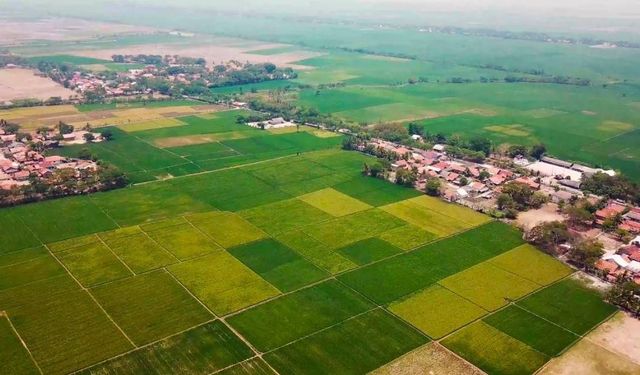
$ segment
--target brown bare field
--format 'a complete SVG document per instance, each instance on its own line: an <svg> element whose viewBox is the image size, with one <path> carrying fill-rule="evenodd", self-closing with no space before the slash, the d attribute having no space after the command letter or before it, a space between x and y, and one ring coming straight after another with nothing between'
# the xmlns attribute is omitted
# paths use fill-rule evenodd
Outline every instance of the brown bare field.
<svg viewBox="0 0 640 375"><path fill-rule="evenodd" d="M96 37L103 35L119 34L126 33L150 33L158 30L153 28L113 23L108 23L66 18L47 18L39 20L25 21L0 20L2 23L2 28L0 28L0 44L15 44L37 40L63 41L66 40L78 40Z"/></svg>
<svg viewBox="0 0 640 375"><path fill-rule="evenodd" d="M587 339L583 339L561 356L553 359L538 372L539 375L571 375L575 374L586 375L631 375L640 374L640 365L631 361L626 357L612 352L594 343Z"/></svg>
<svg viewBox="0 0 640 375"><path fill-rule="evenodd" d="M0 69L0 102L9 101L17 99L29 99L33 98L43 100L57 96L64 98L75 95L74 91L65 88L61 85L48 78L36 76L32 70L26 69Z"/></svg>
<svg viewBox="0 0 640 375"><path fill-rule="evenodd" d="M77 126L83 126L88 123L95 127L114 125L127 130L128 127L134 128L140 124L144 128L149 129L157 121L157 127L173 126L171 121L165 120L183 116L207 114L225 109L219 106L184 106L153 108L126 108L87 112L79 112L73 105L64 105L62 106L54 106L21 108L6 110L0 110L0 118L19 123L25 130L32 130L42 126L54 126L61 121Z"/></svg>
<svg viewBox="0 0 640 375"><path fill-rule="evenodd" d="M256 55L248 53L248 51L275 48L285 46L281 44L261 44L239 45L228 40L210 39L201 41L194 39L188 43L182 44L171 43L161 44L137 45L111 49L69 51L68 54L110 60L113 54L139 54L178 55L197 58L202 57L211 65L225 61L235 60L243 62L258 63L270 62L280 66L285 66L297 69L309 69L309 67L294 64L298 61L321 55L320 53L302 51L273 55Z"/></svg>
<svg viewBox="0 0 640 375"><path fill-rule="evenodd" d="M485 373L466 361L460 358L436 342L432 342L417 349L409 353L393 362L382 367L372 372L373 375L421 375L425 374L436 375L479 375Z"/></svg>
<svg viewBox="0 0 640 375"><path fill-rule="evenodd" d="M555 204L551 203L545 205L541 208L536 210L530 210L519 214L516 221L519 226L527 230L529 230L539 224L544 222L559 221L564 220L563 216L557 212L558 206Z"/></svg>
<svg viewBox="0 0 640 375"><path fill-rule="evenodd" d="M588 340L614 353L624 356L633 362L640 365L640 321L629 316L623 312L618 312L615 316L592 332L587 337Z"/></svg>
<svg viewBox="0 0 640 375"><path fill-rule="evenodd" d="M247 138L247 134L244 132L225 132L221 133L203 134L185 136L161 138L154 140L155 145L162 148L186 146L216 142L223 140L230 140Z"/></svg>

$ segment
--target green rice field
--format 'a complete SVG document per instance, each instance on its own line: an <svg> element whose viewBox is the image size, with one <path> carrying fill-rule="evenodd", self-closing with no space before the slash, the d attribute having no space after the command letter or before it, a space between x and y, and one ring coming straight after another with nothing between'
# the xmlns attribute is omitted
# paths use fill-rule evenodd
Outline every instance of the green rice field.
<svg viewBox="0 0 640 375"><path fill-rule="evenodd" d="M0 232L0 355L12 355L11 372L106 374L173 373L177 367L185 374L282 374L367 373L435 340L477 367L492 374L532 373L610 316L616 310L602 301L601 296L570 277L572 270L523 242L520 231L465 208L420 195L416 191L360 175L360 167L369 157L335 149L323 149L143 184L88 196L72 197L0 210L0 221L12 225L12 233ZM165 128L142 132L147 139L166 138Z"/></svg>

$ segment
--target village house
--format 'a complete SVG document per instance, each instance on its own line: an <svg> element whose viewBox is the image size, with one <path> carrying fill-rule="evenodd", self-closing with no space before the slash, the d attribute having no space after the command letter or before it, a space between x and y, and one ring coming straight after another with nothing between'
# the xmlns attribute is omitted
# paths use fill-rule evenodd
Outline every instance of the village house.
<svg viewBox="0 0 640 375"><path fill-rule="evenodd" d="M595 212L596 224L601 225L608 219L611 219L617 216L622 214L628 208L624 204L614 201L609 201L606 207Z"/></svg>

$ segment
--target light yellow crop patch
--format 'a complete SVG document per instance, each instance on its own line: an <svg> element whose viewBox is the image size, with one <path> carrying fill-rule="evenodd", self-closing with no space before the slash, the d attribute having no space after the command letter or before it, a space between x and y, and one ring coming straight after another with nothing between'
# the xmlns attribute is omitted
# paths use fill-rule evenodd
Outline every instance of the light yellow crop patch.
<svg viewBox="0 0 640 375"><path fill-rule="evenodd" d="M330 188L321 190L298 197L303 201L336 217L344 216L372 208L373 207L363 202Z"/></svg>

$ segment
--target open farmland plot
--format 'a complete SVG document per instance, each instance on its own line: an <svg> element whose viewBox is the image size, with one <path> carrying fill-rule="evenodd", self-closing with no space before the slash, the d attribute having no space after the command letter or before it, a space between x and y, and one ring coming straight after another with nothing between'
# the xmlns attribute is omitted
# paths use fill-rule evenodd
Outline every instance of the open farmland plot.
<svg viewBox="0 0 640 375"><path fill-rule="evenodd" d="M351 261L337 252L328 249L328 246L316 239L310 236L301 230L295 230L278 235L276 239L294 250L313 262L315 265L332 273L336 273L358 267L355 263Z"/></svg>
<svg viewBox="0 0 640 375"><path fill-rule="evenodd" d="M416 226L408 224L407 225L392 229L381 234L379 238L405 251L411 250L434 240L438 237L434 234L426 231Z"/></svg>
<svg viewBox="0 0 640 375"><path fill-rule="evenodd" d="M261 351L269 351L336 324L354 316L375 308L372 304L350 289L343 286L335 280L330 280L323 283L301 290L247 310L228 319L229 323Z"/></svg>
<svg viewBox="0 0 640 375"><path fill-rule="evenodd" d="M516 248L508 252L491 259L489 262L495 266L541 285L548 285L572 273L572 269L561 262L542 252L530 245L526 244Z"/></svg>
<svg viewBox="0 0 640 375"><path fill-rule="evenodd" d="M222 251L222 248L196 228L189 223L183 222L183 223L168 227L159 228L154 230L143 228L152 239L170 252L178 259L184 260L220 251Z"/></svg>
<svg viewBox="0 0 640 375"><path fill-rule="evenodd" d="M488 262L484 262L440 281L441 285L458 294L489 311L495 310L509 303L509 301L518 299L540 288L540 285L503 270L492 265Z"/></svg>
<svg viewBox="0 0 640 375"><path fill-rule="evenodd" d="M576 334L581 335L587 332L607 318L615 311L615 307L602 301L601 295L596 291L586 288L580 281L572 279L565 279L538 292L517 303L521 308L558 325Z"/></svg>
<svg viewBox="0 0 640 375"><path fill-rule="evenodd" d="M303 201L336 217L345 216L369 209L372 207L356 199L332 189L329 188L321 190L298 197Z"/></svg>
<svg viewBox="0 0 640 375"><path fill-rule="evenodd" d="M205 322L214 317L200 304L169 274L165 271L158 271L134 277L93 288L91 292L107 312L124 331L132 341L138 345L143 345L176 333Z"/></svg>
<svg viewBox="0 0 640 375"><path fill-rule="evenodd" d="M134 275L122 261L102 242L96 238L96 242L84 245L81 245L56 253L56 256L83 286L90 287L95 285L120 279Z"/></svg>
<svg viewBox="0 0 640 375"><path fill-rule="evenodd" d="M468 362L459 357L440 345L439 343L433 342L421 347L378 369L372 372L373 375L411 375L434 374L461 375L483 375L484 373Z"/></svg>
<svg viewBox="0 0 640 375"><path fill-rule="evenodd" d="M106 375L113 374L132 374L152 373L169 375L177 372L184 373L205 375L227 367L251 357L254 353L220 321L214 321L137 350L86 370L80 373L85 375L94 374Z"/></svg>
<svg viewBox="0 0 640 375"><path fill-rule="evenodd" d="M498 255L522 243L515 229L498 222L491 222L456 236L432 243L410 252L372 264L339 276L342 281L380 304L386 304L436 283L438 281ZM483 240L490 234L496 237L492 240Z"/></svg>
<svg viewBox="0 0 640 375"><path fill-rule="evenodd" d="M49 374L61 374L73 371L107 359L131 349L133 346L109 319L86 291L80 290L78 286L68 275L42 281L0 292L0 305L6 312L43 372Z"/></svg>
<svg viewBox="0 0 640 375"><path fill-rule="evenodd" d="M36 366L27 350L17 336L10 323L7 317L0 313L0 348L3 348L0 352L0 362L2 371L11 374L39 374L40 372Z"/></svg>
<svg viewBox="0 0 640 375"><path fill-rule="evenodd" d="M11 231L6 230L0 231L0 254L10 253L10 252L40 245L40 242L30 229L20 220L15 211L4 209L0 211L0 226L4 228L11 228Z"/></svg>
<svg viewBox="0 0 640 375"><path fill-rule="evenodd" d="M492 315L485 318L484 322L521 341L535 349L550 356L555 356L578 339L578 336L563 328L525 311L516 305L510 305L510 306Z"/></svg>
<svg viewBox="0 0 640 375"><path fill-rule="evenodd" d="M160 268L178 262L174 256L144 233L137 227L131 227L111 232L100 233L100 237L113 252L117 256L134 272L141 273Z"/></svg>
<svg viewBox="0 0 640 375"><path fill-rule="evenodd" d="M338 252L358 265L363 265L383 259L400 253L402 251L391 244L378 238L372 238L364 240L352 244L338 250Z"/></svg>
<svg viewBox="0 0 640 375"><path fill-rule="evenodd" d="M36 248L32 250L25 250L0 257L0 290L8 289L31 283L36 281L48 279L65 274L64 270L57 261L42 248ZM3 260L8 257L8 260Z"/></svg>
<svg viewBox="0 0 640 375"><path fill-rule="evenodd" d="M340 373L344 374L368 372L427 342L429 340L401 321L381 309L376 309L345 321L337 325L267 354L265 360L282 374L296 374L300 373L315 374Z"/></svg>
<svg viewBox="0 0 640 375"><path fill-rule="evenodd" d="M255 241L267 237L266 233L251 224L240 216L236 214L228 212L211 212L201 214L191 215L187 217L188 221L223 247L228 248Z"/></svg>
<svg viewBox="0 0 640 375"><path fill-rule="evenodd" d="M438 212L417 204L409 200L403 201L382 207L381 209L389 213L440 237L448 236L461 231L470 227L469 225L458 219L444 215Z"/></svg>
<svg viewBox="0 0 640 375"><path fill-rule="evenodd" d="M293 290L320 280L328 276L327 274L283 244L272 239L267 239L229 249L230 253L281 291L286 292Z"/></svg>
<svg viewBox="0 0 640 375"><path fill-rule="evenodd" d="M403 187L389 183L381 179L367 177L360 175L349 180L332 187L341 192L373 206L382 206L422 195L417 190Z"/></svg>
<svg viewBox="0 0 640 375"><path fill-rule="evenodd" d="M502 374L523 375L528 375L533 373L543 365L549 358L545 355L539 352L520 341L483 322L476 322L441 341L443 345L453 351L481 369L488 373L498 375Z"/></svg>
<svg viewBox="0 0 640 375"><path fill-rule="evenodd" d="M488 313L485 310L466 299L438 285L435 285L390 305L389 310L421 330L434 339L438 339L471 322Z"/></svg>
<svg viewBox="0 0 640 375"><path fill-rule="evenodd" d="M115 222L105 214L86 196L81 196L57 200L53 200L27 205L20 206L12 209L16 217L20 220L44 243L54 242L106 230L115 229L117 226Z"/></svg>
<svg viewBox="0 0 640 375"><path fill-rule="evenodd" d="M169 271L201 301L217 315L221 316L257 303L278 295L279 291L239 261L226 252L216 252L216 253L168 267Z"/></svg>
<svg viewBox="0 0 640 375"><path fill-rule="evenodd" d="M239 213L242 217L271 235L276 235L303 226L317 223L331 219L332 216L298 199L291 199L256 207Z"/></svg>

